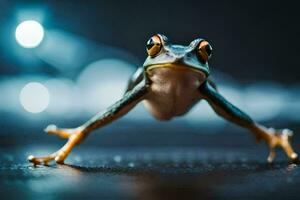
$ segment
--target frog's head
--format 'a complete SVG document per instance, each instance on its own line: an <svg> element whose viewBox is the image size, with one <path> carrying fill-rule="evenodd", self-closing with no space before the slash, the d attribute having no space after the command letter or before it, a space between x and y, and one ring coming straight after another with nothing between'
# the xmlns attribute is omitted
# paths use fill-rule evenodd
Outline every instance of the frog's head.
<svg viewBox="0 0 300 200"><path fill-rule="evenodd" d="M156 68L165 67L177 69L180 68L180 69L193 70L197 72L201 72L208 76L209 74L209 70L208 61L211 56L212 52L212 48L210 44L206 40L202 39L196 39L187 46L177 45L169 43L167 37L160 34L158 34L153 36L148 40L146 48L147 50L148 56L143 65L146 71L149 72L151 69Z"/></svg>

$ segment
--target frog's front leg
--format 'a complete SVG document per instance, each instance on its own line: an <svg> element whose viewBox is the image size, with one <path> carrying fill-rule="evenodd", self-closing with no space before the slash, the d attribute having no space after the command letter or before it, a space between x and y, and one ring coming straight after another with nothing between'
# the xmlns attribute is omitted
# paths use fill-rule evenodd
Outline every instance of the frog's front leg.
<svg viewBox="0 0 300 200"><path fill-rule="evenodd" d="M80 143L89 133L95 129L103 126L111 122L124 115L128 112L139 102L144 99L148 92L149 85L142 81L140 84L136 85L133 89L128 92L124 94L123 98L108 108L104 111L99 113L80 127L73 129L59 129L53 125L48 126L45 131L51 134L59 135L61 137L68 139L67 143L59 150L51 154L46 156L40 157L29 156L28 160L36 165L43 164L47 165L50 161L54 160L58 163L63 163L65 159L71 151L75 145Z"/></svg>
<svg viewBox="0 0 300 200"><path fill-rule="evenodd" d="M292 135L292 131L288 130L289 129L276 130L272 128L265 128L264 126L260 125L252 120L249 116L236 107L230 103L223 97L207 82L206 82L201 85L199 89L201 94L208 102L210 104L217 114L234 123L248 129L255 135L258 140L262 140L266 141L270 148L270 153L268 158L268 162L273 162L275 157L275 153L274 148L277 147L281 147L285 152L288 157L291 161L295 161L297 158L297 154L293 150L289 141L289 140Z"/></svg>

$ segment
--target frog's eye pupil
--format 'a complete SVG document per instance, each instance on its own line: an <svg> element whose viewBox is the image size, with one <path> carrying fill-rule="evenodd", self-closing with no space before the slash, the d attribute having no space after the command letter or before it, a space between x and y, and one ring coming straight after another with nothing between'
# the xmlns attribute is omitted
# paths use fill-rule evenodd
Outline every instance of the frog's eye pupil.
<svg viewBox="0 0 300 200"><path fill-rule="evenodd" d="M212 53L212 49L211 44L210 46L209 44L205 46L206 53L207 53L209 57Z"/></svg>
<svg viewBox="0 0 300 200"><path fill-rule="evenodd" d="M152 39L152 37L147 43L146 48L147 46L147 50L151 49L154 45L154 43Z"/></svg>
<svg viewBox="0 0 300 200"><path fill-rule="evenodd" d="M160 37L157 35L154 36L148 40L147 45L146 43L146 48L147 52L150 57L154 57L160 52L162 45L162 43Z"/></svg>

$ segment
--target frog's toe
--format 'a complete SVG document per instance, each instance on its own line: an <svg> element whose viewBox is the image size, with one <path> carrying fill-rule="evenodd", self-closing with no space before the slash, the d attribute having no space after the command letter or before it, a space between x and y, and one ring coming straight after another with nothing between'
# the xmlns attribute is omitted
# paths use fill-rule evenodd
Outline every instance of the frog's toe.
<svg viewBox="0 0 300 200"><path fill-rule="evenodd" d="M73 133L73 129L61 129L57 128L57 126L52 124L50 125L49 125L43 130L47 133L52 135L56 135L62 138L68 139Z"/></svg>
<svg viewBox="0 0 300 200"><path fill-rule="evenodd" d="M32 155L28 156L28 158L27 158L29 162L33 163L35 165L48 165L49 162L55 159L55 155L53 154L50 155L41 157L36 157Z"/></svg>
<svg viewBox="0 0 300 200"><path fill-rule="evenodd" d="M293 132L291 130L287 129L277 130L273 129L269 129L270 135L271 136L268 142L270 149L270 153L268 157L268 161L269 163L273 162L274 159L276 155L275 152L275 148L277 147L281 147L284 151L288 157L290 161L296 161L298 157L297 153L295 153L290 143L291 137L293 136Z"/></svg>
<svg viewBox="0 0 300 200"><path fill-rule="evenodd" d="M269 155L267 159L268 163L273 163L273 162L275 158L276 154L274 149L271 149Z"/></svg>
<svg viewBox="0 0 300 200"><path fill-rule="evenodd" d="M47 166L49 162L54 161L58 164L63 164L64 162L64 161L68 155L71 149L69 149L69 151L65 151L63 148L58 151L54 153L47 156L37 157L36 157L32 155L28 156L28 161L32 163L36 166L37 165L43 165Z"/></svg>

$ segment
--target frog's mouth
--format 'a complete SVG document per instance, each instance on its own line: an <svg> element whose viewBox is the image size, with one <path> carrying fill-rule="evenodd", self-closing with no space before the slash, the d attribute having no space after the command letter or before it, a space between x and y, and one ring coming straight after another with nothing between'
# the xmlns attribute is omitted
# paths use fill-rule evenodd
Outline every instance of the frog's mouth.
<svg viewBox="0 0 300 200"><path fill-rule="evenodd" d="M208 74L206 70L200 69L196 67L192 66L174 63L167 63L163 64L157 64L146 66L146 71L147 73L151 73L151 70L158 68L168 68L177 70L188 71L193 71L197 73L206 74L204 75L208 76Z"/></svg>

